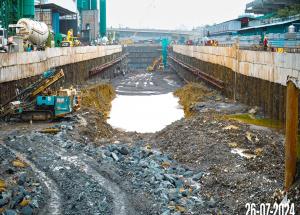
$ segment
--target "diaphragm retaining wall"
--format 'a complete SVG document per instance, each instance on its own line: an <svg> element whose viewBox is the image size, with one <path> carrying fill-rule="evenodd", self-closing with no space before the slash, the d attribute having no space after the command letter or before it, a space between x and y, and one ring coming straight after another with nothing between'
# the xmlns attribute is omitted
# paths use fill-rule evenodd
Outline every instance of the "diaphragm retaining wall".
<svg viewBox="0 0 300 215"><path fill-rule="evenodd" d="M266 116L283 121L285 120L286 86L288 77L292 77L298 79L300 78L300 54L296 53L281 53L240 50L235 47L219 47L197 46L174 45L171 54L173 58L178 60L209 75L223 84L222 92L228 97L249 105L261 107ZM191 81L201 81L201 78L181 66L173 60L169 60L171 65L184 79Z"/></svg>
<svg viewBox="0 0 300 215"><path fill-rule="evenodd" d="M38 79L42 73L50 69L63 69L65 76L56 86L68 87L72 85L74 86L83 84L91 78L99 76L101 78L111 78L117 75L121 71L122 47L118 45L113 46L89 46L75 47L53 48L49 48L44 51L39 51L16 53L0 53L0 104L4 103L16 95L16 89L20 90L29 85Z"/></svg>

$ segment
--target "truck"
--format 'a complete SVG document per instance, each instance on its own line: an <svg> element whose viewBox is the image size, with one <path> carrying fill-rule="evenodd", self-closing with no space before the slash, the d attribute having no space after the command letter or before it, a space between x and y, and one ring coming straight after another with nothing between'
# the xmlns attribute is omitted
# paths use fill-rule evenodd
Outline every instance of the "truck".
<svg viewBox="0 0 300 215"><path fill-rule="evenodd" d="M1 27L0 28L0 52L7 52L8 48L8 41L7 30L5 28Z"/></svg>
<svg viewBox="0 0 300 215"><path fill-rule="evenodd" d="M71 113L80 109L80 98L79 94L76 89L71 88L69 89L61 89L54 91L48 88L59 80L64 77L63 70L58 71L50 70L43 73L39 80L30 85L24 89L15 96L0 106L0 119L7 121L12 118L17 119L24 121L33 121L52 120L57 118L61 118Z"/></svg>
<svg viewBox="0 0 300 215"><path fill-rule="evenodd" d="M41 22L26 18L22 18L16 23L18 24L11 24L10 23L9 28L15 29L16 33L17 36L21 36L25 42L26 41L27 41L34 45L35 45L39 48L43 48L45 45L49 36L50 32L48 26L43 22Z"/></svg>

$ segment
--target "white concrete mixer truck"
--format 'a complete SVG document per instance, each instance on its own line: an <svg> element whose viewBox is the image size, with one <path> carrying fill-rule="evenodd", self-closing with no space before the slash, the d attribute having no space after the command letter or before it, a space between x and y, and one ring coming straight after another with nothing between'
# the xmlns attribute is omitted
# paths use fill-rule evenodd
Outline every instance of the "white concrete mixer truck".
<svg viewBox="0 0 300 215"><path fill-rule="evenodd" d="M49 31L48 27L44 22L40 22L26 18L22 18L16 23L18 24L13 24L9 25L9 28L15 28L17 36L21 36L22 37L24 41L28 41L32 44L38 46L36 47L40 48L44 47L49 35Z"/></svg>

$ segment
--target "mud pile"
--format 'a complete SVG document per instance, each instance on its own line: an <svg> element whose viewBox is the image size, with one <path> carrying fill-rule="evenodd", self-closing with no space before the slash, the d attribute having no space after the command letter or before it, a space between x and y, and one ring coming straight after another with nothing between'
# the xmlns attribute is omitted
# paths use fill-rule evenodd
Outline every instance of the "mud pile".
<svg viewBox="0 0 300 215"><path fill-rule="evenodd" d="M82 101L82 107L80 111L76 116L80 118L81 125L79 132L80 136L85 136L91 141L96 141L102 138L110 138L114 135L115 131L106 121L109 115L111 108L111 101L115 98L116 94L114 88L109 84L105 83L91 86L82 90L82 95L81 93Z"/></svg>
<svg viewBox="0 0 300 215"><path fill-rule="evenodd" d="M111 109L111 103L113 99L114 99L116 95L115 91L112 86L113 85L107 84L100 84L98 85L94 85L82 90L82 95L81 93L82 101L82 107L85 108L91 108L96 110L102 113L103 114L104 118L107 118Z"/></svg>
<svg viewBox="0 0 300 215"><path fill-rule="evenodd" d="M194 111L192 110L194 105L199 102L203 101L212 96L216 94L216 92L212 90L207 88L205 85L198 83L189 83L183 87L178 89L174 92L174 95L179 98L179 103L183 106L185 115L186 117L190 117L193 115Z"/></svg>
<svg viewBox="0 0 300 215"><path fill-rule="evenodd" d="M153 141L163 152L171 154L173 158L183 164L202 170L205 173L201 179L201 192L204 201L212 202L209 208L199 208L199 214L245 214L245 203L254 203L258 204L267 202L272 204L277 199L282 199L278 194L282 193L284 174L284 136L281 134L268 128L244 124L233 120L225 120L215 113L202 113L191 118L181 120L174 123L163 130L157 133ZM289 195L291 200L296 206L300 193ZM296 210L300 210L298 205Z"/></svg>

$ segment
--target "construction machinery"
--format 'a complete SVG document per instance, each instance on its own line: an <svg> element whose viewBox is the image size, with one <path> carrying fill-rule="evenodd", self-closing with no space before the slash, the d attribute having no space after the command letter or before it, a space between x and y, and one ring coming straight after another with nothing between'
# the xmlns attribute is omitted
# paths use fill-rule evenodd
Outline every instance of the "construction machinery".
<svg viewBox="0 0 300 215"><path fill-rule="evenodd" d="M43 22L41 22L26 18L22 18L16 23L18 24L10 24L9 27L10 30L15 29L16 35L20 37L25 41L37 46L39 48L44 48L50 33L48 26Z"/></svg>
<svg viewBox="0 0 300 215"><path fill-rule="evenodd" d="M165 68L167 67L168 51L168 47L170 43L171 42L167 39L169 38L164 38L162 41L162 59L163 67Z"/></svg>
<svg viewBox="0 0 300 215"><path fill-rule="evenodd" d="M61 43L61 47L73 47L80 46L81 43L80 42L77 37L74 37L73 34L73 29L70 29L67 34L67 35L63 41Z"/></svg>
<svg viewBox="0 0 300 215"><path fill-rule="evenodd" d="M65 34L58 33L54 35L55 48L56 47L61 47L61 44L64 39L66 36Z"/></svg>
<svg viewBox="0 0 300 215"><path fill-rule="evenodd" d="M34 120L36 121L45 120L49 120L63 117L68 114L79 109L80 107L80 98L76 89L71 88L69 89L60 89L54 92L48 88L59 80L64 77L64 73L62 70L58 71L50 70L45 72L44 72L42 76L34 83L27 87L22 91L16 90L18 92L16 96L12 98L1 106L0 107L0 119L8 120L12 118L17 118L26 121Z"/></svg>
<svg viewBox="0 0 300 215"><path fill-rule="evenodd" d="M148 72L158 71L162 71L164 68L163 64L162 63L162 57L157 58L159 59L154 59L154 60L151 66L148 66L147 69Z"/></svg>
<svg viewBox="0 0 300 215"><path fill-rule="evenodd" d="M120 43L122 45L133 45L134 44L134 40L132 39L124 39L126 40L121 40Z"/></svg>

